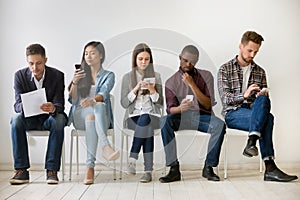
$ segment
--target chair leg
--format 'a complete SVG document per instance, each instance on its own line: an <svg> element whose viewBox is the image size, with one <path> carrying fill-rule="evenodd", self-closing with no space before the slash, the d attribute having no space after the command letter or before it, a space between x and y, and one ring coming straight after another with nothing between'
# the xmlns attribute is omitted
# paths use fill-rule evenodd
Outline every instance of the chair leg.
<svg viewBox="0 0 300 200"><path fill-rule="evenodd" d="M125 138L126 136L126 167L128 164L129 150L128 149L128 137L126 134Z"/></svg>
<svg viewBox="0 0 300 200"><path fill-rule="evenodd" d="M62 166L61 164L62 170L61 169L62 176L62 180L64 180L65 168L65 145L63 141L62 152Z"/></svg>
<svg viewBox="0 0 300 200"><path fill-rule="evenodd" d="M260 168L259 169L261 174L263 171L263 162L261 158L259 158L260 160Z"/></svg>
<svg viewBox="0 0 300 200"><path fill-rule="evenodd" d="M227 179L227 137L229 136L225 135L225 139L224 142L225 140L224 151L224 179Z"/></svg>
<svg viewBox="0 0 300 200"><path fill-rule="evenodd" d="M113 160L113 180L116 180L116 162L117 161ZM116 150L115 147L115 137L113 132L112 137L112 144L114 149Z"/></svg>
<svg viewBox="0 0 300 200"><path fill-rule="evenodd" d="M70 155L69 170L69 180L71 180L72 172L72 163L73 149L73 142L74 130L71 131L71 135L70 144L71 142L70 147Z"/></svg>
<svg viewBox="0 0 300 200"><path fill-rule="evenodd" d="M77 164L76 162L77 172L77 176L79 173L79 140L78 142L79 138L77 131L76 134L76 160Z"/></svg>
<svg viewBox="0 0 300 200"><path fill-rule="evenodd" d="M122 170L123 166L123 154L124 140L124 136L122 132L121 135L121 149L119 150L121 150L120 165L120 172L119 176L120 176L119 178L121 181L122 177L122 172L123 168Z"/></svg>

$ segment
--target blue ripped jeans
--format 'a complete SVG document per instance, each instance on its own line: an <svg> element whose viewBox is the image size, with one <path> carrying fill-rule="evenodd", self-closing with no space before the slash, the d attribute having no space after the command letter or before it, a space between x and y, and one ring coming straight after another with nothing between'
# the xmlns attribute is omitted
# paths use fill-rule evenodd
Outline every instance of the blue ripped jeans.
<svg viewBox="0 0 300 200"><path fill-rule="evenodd" d="M106 108L104 103L97 103L96 105L92 107L92 106L84 108L83 109L80 105L75 109L74 116L74 127L77 129L86 131L86 138L87 156L86 165L90 168L94 168L95 166L96 156L97 152L98 140L100 139L101 144L102 148L107 145L109 145L109 141L107 137L107 131L109 127L109 121L107 118ZM87 120L85 116L92 115L96 116L95 117L95 120Z"/></svg>

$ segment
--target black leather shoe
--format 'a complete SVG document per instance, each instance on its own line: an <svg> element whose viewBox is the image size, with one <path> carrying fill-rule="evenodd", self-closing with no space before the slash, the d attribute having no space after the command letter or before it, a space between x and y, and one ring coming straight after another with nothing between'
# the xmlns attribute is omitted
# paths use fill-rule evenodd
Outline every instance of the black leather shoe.
<svg viewBox="0 0 300 200"><path fill-rule="evenodd" d="M257 156L258 154L258 149L255 144L256 142L250 139L248 139L247 144L243 152L243 155L248 157Z"/></svg>
<svg viewBox="0 0 300 200"><path fill-rule="evenodd" d="M264 175L264 181L274 181L283 182L287 182L298 179L298 177L294 175L289 175L280 170L281 169L276 168L276 169L270 172L268 172L266 171Z"/></svg>
<svg viewBox="0 0 300 200"><path fill-rule="evenodd" d="M210 166L205 165L203 169L202 174L203 177L209 179L207 180L216 181L220 181L220 180L219 176L215 174L212 167Z"/></svg>
<svg viewBox="0 0 300 200"><path fill-rule="evenodd" d="M177 166L171 166L169 173L166 176L159 178L159 181L162 183L167 183L176 181L180 181L181 179L181 174L179 169L179 165L175 165Z"/></svg>

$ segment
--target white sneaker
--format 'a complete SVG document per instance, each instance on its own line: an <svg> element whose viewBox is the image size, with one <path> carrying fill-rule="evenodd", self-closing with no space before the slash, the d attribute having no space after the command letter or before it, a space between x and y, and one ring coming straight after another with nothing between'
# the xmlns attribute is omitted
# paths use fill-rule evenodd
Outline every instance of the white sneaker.
<svg viewBox="0 0 300 200"><path fill-rule="evenodd" d="M147 172L141 177L140 182L143 183L147 183L152 181L152 176L151 172Z"/></svg>
<svg viewBox="0 0 300 200"><path fill-rule="evenodd" d="M127 169L127 174L136 174L136 160L132 158L129 158L129 163Z"/></svg>

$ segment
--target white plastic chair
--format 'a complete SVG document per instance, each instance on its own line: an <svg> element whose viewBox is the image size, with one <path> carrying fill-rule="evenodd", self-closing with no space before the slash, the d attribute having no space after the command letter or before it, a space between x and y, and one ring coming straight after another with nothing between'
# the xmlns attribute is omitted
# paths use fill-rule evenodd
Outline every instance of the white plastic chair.
<svg viewBox="0 0 300 200"><path fill-rule="evenodd" d="M46 130L29 130L31 131L26 131L28 139L28 141L29 141L31 137L49 137L50 131ZM62 152L62 157L61 170L61 174L62 180L64 180L65 164L65 150L64 143L63 141ZM29 143L30 145L30 142Z"/></svg>
<svg viewBox="0 0 300 200"><path fill-rule="evenodd" d="M248 137L248 132L246 131L238 130L236 129L226 128L226 133L224 139L224 171L224 179L227 179L227 170L228 164L227 157L228 157L227 153L228 137L235 136L244 136ZM262 160L263 159L259 158L259 170L260 174L262 172L263 164Z"/></svg>
<svg viewBox="0 0 300 200"><path fill-rule="evenodd" d="M71 180L72 171L72 167L73 147L73 137L76 137L76 162L77 176L79 173L79 136L85 136L86 134L85 130L78 130L74 128L71 131L70 150L70 161L69 176L69 180ZM115 136L114 129L108 129L107 134L107 136L111 136L112 138L112 147L115 147ZM116 168L115 159L113 162L113 179L116 180ZM110 98L112 107L112 111L114 111L114 97L111 93Z"/></svg>

